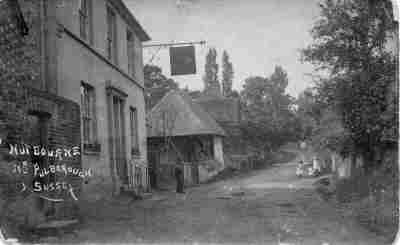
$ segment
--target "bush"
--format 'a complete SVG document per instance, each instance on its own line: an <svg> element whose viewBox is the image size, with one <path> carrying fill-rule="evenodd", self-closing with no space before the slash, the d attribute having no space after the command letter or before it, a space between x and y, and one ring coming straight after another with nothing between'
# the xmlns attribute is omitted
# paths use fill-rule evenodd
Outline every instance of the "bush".
<svg viewBox="0 0 400 245"><path fill-rule="evenodd" d="M341 204L346 203L342 207L362 224L370 230L381 234L393 240L398 228L398 221L399 217L397 196L398 190L397 178L398 174L396 168L396 160L389 163L387 162L367 176L358 175L348 179L338 180L336 183L336 198Z"/></svg>

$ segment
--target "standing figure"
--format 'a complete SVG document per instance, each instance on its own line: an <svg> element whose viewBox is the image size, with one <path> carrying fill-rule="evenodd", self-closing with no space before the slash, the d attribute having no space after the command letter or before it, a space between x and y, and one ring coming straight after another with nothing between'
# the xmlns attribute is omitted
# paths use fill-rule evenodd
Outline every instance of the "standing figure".
<svg viewBox="0 0 400 245"><path fill-rule="evenodd" d="M315 174L317 175L321 174L321 168L318 158L315 156L314 156L312 161L313 163L313 169Z"/></svg>
<svg viewBox="0 0 400 245"><path fill-rule="evenodd" d="M183 189L184 187L184 182L183 167L183 163L181 159L179 158L178 157L178 161L175 167L175 175L177 187L176 188L176 192L179 193L184 193Z"/></svg>
<svg viewBox="0 0 400 245"><path fill-rule="evenodd" d="M307 149L307 145L305 141L301 141L299 145L300 149L301 158L304 163L306 160Z"/></svg>
<svg viewBox="0 0 400 245"><path fill-rule="evenodd" d="M297 166L296 171L296 176L301 177L304 175L304 162L301 160L300 160Z"/></svg>

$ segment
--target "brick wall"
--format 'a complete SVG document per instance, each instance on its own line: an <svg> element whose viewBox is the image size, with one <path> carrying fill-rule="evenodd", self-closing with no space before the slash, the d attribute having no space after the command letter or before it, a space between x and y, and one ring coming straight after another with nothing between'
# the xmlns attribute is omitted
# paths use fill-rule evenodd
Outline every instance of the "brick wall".
<svg viewBox="0 0 400 245"><path fill-rule="evenodd" d="M20 33L8 1L2 0L0 4L0 120L0 138L10 143L16 143L35 144L33 136L37 133L31 117L47 118L47 136L45 140L48 148L69 148L75 146L80 146L80 108L78 104L46 91L41 74L43 66L41 47L40 0L19 0L22 12L29 28L29 34L23 37ZM75 206L71 196L65 195L67 201L59 204L60 215L73 215L72 211L69 207ZM57 162L61 164L65 163L69 166L81 166L80 156ZM78 194L81 186L81 179L67 179L73 186Z"/></svg>

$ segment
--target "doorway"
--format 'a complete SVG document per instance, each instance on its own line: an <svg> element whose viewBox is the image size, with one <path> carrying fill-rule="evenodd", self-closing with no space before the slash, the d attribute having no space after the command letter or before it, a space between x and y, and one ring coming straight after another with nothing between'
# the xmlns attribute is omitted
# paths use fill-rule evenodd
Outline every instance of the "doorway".
<svg viewBox="0 0 400 245"><path fill-rule="evenodd" d="M110 89L108 96L108 108L109 128L110 136L109 134L110 150L111 172L111 176L115 183L113 184L120 183L123 185L127 185L129 181L128 178L128 173L126 151L126 144L125 121L125 117L124 113L125 103L124 97L120 96L116 91ZM118 192L117 188L114 191ZM116 188L118 186L113 186Z"/></svg>
<svg viewBox="0 0 400 245"><path fill-rule="evenodd" d="M155 150L148 150L148 155L149 167L150 182L151 188L158 188L158 171L160 158L159 151Z"/></svg>
<svg viewBox="0 0 400 245"><path fill-rule="evenodd" d="M27 140L31 146L38 146L47 149L48 147L48 128L49 120L51 116L50 114L36 111L30 111L27 116L28 124L28 131ZM38 198L37 203L37 208L45 213L46 216L51 216L55 215L55 208L54 203L46 201L42 198ZM30 157L32 163L37 163L40 169L48 169L48 157L40 154L38 156L34 155L32 150ZM54 174L50 174L44 177L36 176L32 176L32 187L35 182L39 182L41 185L46 184L50 182L55 181L56 176Z"/></svg>

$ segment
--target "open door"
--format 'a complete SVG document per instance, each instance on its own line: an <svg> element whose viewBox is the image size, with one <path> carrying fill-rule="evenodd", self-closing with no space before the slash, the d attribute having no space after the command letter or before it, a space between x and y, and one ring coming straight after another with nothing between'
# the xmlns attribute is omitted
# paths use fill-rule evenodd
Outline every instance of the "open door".
<svg viewBox="0 0 400 245"><path fill-rule="evenodd" d="M159 152L155 150L149 150L148 153L149 168L150 182L151 188L158 188L158 178L157 174L159 166L160 156L159 157Z"/></svg>

